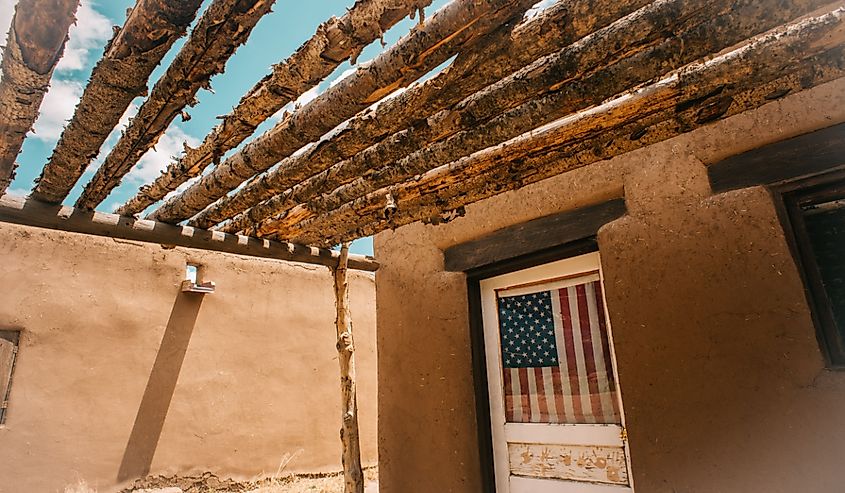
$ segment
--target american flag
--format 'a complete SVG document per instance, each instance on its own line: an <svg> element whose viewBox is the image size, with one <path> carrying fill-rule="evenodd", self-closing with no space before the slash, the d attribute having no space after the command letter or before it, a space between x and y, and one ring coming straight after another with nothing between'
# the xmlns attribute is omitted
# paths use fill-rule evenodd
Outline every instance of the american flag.
<svg viewBox="0 0 845 493"><path fill-rule="evenodd" d="M561 286L561 282L552 283L508 296L506 291L499 293L498 306L506 421L521 423L620 423L620 416L616 394L600 282L595 275Z"/></svg>

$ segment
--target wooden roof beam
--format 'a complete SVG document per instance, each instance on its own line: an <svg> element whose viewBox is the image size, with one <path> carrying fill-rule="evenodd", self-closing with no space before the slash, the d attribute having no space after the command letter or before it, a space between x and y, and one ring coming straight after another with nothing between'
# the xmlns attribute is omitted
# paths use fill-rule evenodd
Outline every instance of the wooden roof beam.
<svg viewBox="0 0 845 493"><path fill-rule="evenodd" d="M64 130L32 193L33 198L50 203L60 203L66 198L91 161L95 158L111 131L116 127L132 100L147 93L147 83L152 72L176 40L184 35L201 4L202 0L139 0L128 15L123 28L118 31L106 47L102 58L95 67L72 118Z"/></svg>
<svg viewBox="0 0 845 493"><path fill-rule="evenodd" d="M104 213L81 210L65 206L47 204L33 199L5 195L0 198L0 221L34 227L159 244L169 247L177 246L257 257L322 265L333 268L338 265L339 252L331 250L221 233L184 226L178 226ZM379 267L373 258L359 255L349 255L349 268L374 272Z"/></svg>
<svg viewBox="0 0 845 493"><path fill-rule="evenodd" d="M157 209L150 217L164 222L175 223L191 217L256 174L266 170L392 92L415 81L457 53L467 45L499 27L505 21L522 15L536 0L454 0L439 10L428 20L371 62L359 67L356 73L343 79L312 101L290 114L274 127L223 162L180 195L173 198Z"/></svg>
<svg viewBox="0 0 845 493"><path fill-rule="evenodd" d="M274 66L271 73L258 82L222 120L196 149L186 148L184 155L170 165L153 183L143 186L137 195L118 210L119 214L128 215L139 213L190 179L199 175L205 168L251 135L259 125L285 106L329 76L342 62L349 60L354 64L361 51L402 19L429 5L431 0L359 0L340 18L332 18L318 27L316 33L289 58Z"/></svg>
<svg viewBox="0 0 845 493"><path fill-rule="evenodd" d="M674 75L595 108L557 121L504 143L429 171L415 180L381 189L318 218L302 222L284 236L297 241L313 240L317 244L332 244L421 220L437 222L442 216L457 216L465 205L598 161L666 140L727 117L756 108L794 91L800 91L845 76L845 8L839 8L827 14L801 21L719 57L684 68ZM269 220L260 230L259 236L277 237ZM388 197L393 207L385 211Z"/></svg>
<svg viewBox="0 0 845 493"><path fill-rule="evenodd" d="M221 198L192 219L190 224L206 228L233 217L238 213L278 194L286 196L284 200L279 197L273 199L273 205L264 204L249 211L250 221L258 221L284 210L274 204L283 204L293 193L289 188L319 172L317 180L325 181L326 170L334 164L350 158L388 135L409 127L437 112L454 104L543 56L553 53L647 4L649 0L561 0L530 20L506 24L459 54L447 69L421 84L412 85L404 93L384 101L375 108L356 115L344 127L342 131L324 139L307 151L285 159L276 167L261 175L255 177L233 195Z"/></svg>
<svg viewBox="0 0 845 493"><path fill-rule="evenodd" d="M538 61L498 83L472 96L454 108L430 119L428 126L420 125L396 135L298 186L308 191L297 196L309 200L282 212L285 216L273 221L273 227L283 235L288 227L330 211L367 194L512 138L539 126L592 106L647 81L654 79L710 53L714 53L811 11L827 0L796 1L776 12L754 0L713 0L698 2L669 0L651 4L574 45ZM232 230L245 224L238 223L223 229Z"/></svg>
<svg viewBox="0 0 845 493"><path fill-rule="evenodd" d="M210 88L211 77L224 71L226 62L247 39L258 21L269 12L275 0L214 0L199 20L186 44L182 48L123 133L121 137L85 188L75 205L84 209L93 209L104 200L148 150L152 148L173 120L182 114L185 107L195 104L196 93L202 88Z"/></svg>
<svg viewBox="0 0 845 493"><path fill-rule="evenodd" d="M0 84L0 195L5 191L14 178L16 166L16 158L21 149L26 135L33 127L53 72L64 51L70 25L74 22L79 0L20 0L15 8L0 69L2 73Z"/></svg>

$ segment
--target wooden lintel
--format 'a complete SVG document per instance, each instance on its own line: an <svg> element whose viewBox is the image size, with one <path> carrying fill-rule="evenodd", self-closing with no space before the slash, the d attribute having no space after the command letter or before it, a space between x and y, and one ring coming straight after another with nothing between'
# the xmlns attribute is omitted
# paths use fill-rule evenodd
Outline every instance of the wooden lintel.
<svg viewBox="0 0 845 493"><path fill-rule="evenodd" d="M595 236L601 226L618 218L626 213L625 199L617 198L606 202L553 214L497 230L481 238L452 246L444 251L445 270L453 272L469 271L481 267L528 255Z"/></svg>
<svg viewBox="0 0 845 493"><path fill-rule="evenodd" d="M323 265L334 268L338 265L339 253L333 250L229 234L184 226L176 226L150 220L144 220L112 214L86 211L65 206L53 205L20 197L6 195L0 198L0 221L23 225L92 235L229 253L256 257ZM367 271L376 271L379 265L373 258L360 255L349 255L348 268Z"/></svg>
<svg viewBox="0 0 845 493"><path fill-rule="evenodd" d="M824 172L845 165L845 123L842 123L754 149L707 166L713 192L721 192L758 185L766 185Z"/></svg>

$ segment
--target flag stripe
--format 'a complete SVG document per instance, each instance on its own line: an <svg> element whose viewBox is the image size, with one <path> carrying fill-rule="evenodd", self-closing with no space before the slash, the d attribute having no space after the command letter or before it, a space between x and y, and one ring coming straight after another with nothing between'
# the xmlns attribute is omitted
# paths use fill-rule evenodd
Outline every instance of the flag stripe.
<svg viewBox="0 0 845 493"><path fill-rule="evenodd" d="M512 386L511 377L512 373L510 369L505 368L503 372L504 405L506 422L515 422L514 407L514 394Z"/></svg>
<svg viewBox="0 0 845 493"><path fill-rule="evenodd" d="M566 357L562 365L566 364L570 392L568 395L572 402L575 422L581 423L585 422L585 418L582 406L580 380L577 365L571 309L569 287L559 290L560 304L562 312L562 325Z"/></svg>
<svg viewBox="0 0 845 493"><path fill-rule="evenodd" d="M559 409L562 409L561 423L570 423L576 421L569 378L567 372L563 368L567 360L565 344L564 326L562 318L562 310L561 297L557 295L552 297L552 303L554 327L554 331L557 342L557 349L559 366L557 366L556 385L557 399L560 404Z"/></svg>
<svg viewBox="0 0 845 493"><path fill-rule="evenodd" d="M548 414L548 418L547 422L554 423L558 423L561 421L557 411L556 393L555 392L553 379L554 367L545 367L541 369L544 393L544 402L546 403Z"/></svg>
<svg viewBox="0 0 845 493"><path fill-rule="evenodd" d="M595 289L595 298L600 329L601 338L604 361L609 364L613 361L611 355L609 338L606 321L603 294L603 290L600 280L594 283ZM619 409L619 401L616 392L616 388L615 377L612 366L608 366L607 370L608 374L608 384L611 395L611 402L613 410L613 422L620 421L621 415Z"/></svg>
<svg viewBox="0 0 845 493"><path fill-rule="evenodd" d="M500 297L498 301L502 356L505 418L508 422L555 423L619 423L620 417L600 281L593 277L583 283L534 293Z"/></svg>
<svg viewBox="0 0 845 493"><path fill-rule="evenodd" d="M522 391L518 394L520 402L520 407L522 411L522 421L530 421L531 413L531 409L529 400L530 392L527 371L523 368L517 368L517 380Z"/></svg>
<svg viewBox="0 0 845 493"><path fill-rule="evenodd" d="M533 377L536 389L537 409L537 418L536 422L547 422L550 420L550 416L547 401L547 397L543 375L544 368L538 367L533 369Z"/></svg>
<svg viewBox="0 0 845 493"><path fill-rule="evenodd" d="M579 309L578 290L578 286L567 287L571 316L572 333L576 366L579 383L580 397L583 415L586 423L595 423L595 417L592 409L590 385L589 384L589 375L583 349L584 344L581 327L583 319L582 315Z"/></svg>
<svg viewBox="0 0 845 493"><path fill-rule="evenodd" d="M587 295L586 299L589 312L590 327L592 338L592 350L596 367L597 381L599 396L601 403L601 421L604 422L611 420L615 417L612 401L614 400L611 391L611 384L612 376L603 352L603 340L601 326L601 319L597 305L597 294L598 282L593 282L585 285Z"/></svg>
<svg viewBox="0 0 845 493"><path fill-rule="evenodd" d="M536 380L535 371L539 368L521 368L522 373L524 373L528 386L529 391L528 395L529 413L528 421L533 422L539 422L541 418L541 410L540 408L538 388Z"/></svg>
<svg viewBox="0 0 845 493"><path fill-rule="evenodd" d="M585 375L588 383L591 412L594 422L600 422L604 420L604 416L601 399L601 393L598 382L600 376L597 371L597 365L594 351L592 326L593 324L590 315L586 285L580 285L576 287L579 318L582 340L582 344L581 348L584 360L585 368Z"/></svg>

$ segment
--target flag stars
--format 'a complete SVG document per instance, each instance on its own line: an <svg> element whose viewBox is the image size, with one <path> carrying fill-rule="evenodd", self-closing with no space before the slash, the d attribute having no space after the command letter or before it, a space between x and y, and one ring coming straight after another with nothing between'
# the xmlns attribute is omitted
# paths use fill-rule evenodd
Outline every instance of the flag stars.
<svg viewBox="0 0 845 493"><path fill-rule="evenodd" d="M557 366L557 349L554 331L551 296L556 295L549 291L498 298L501 345L504 365L508 368L535 368Z"/></svg>

